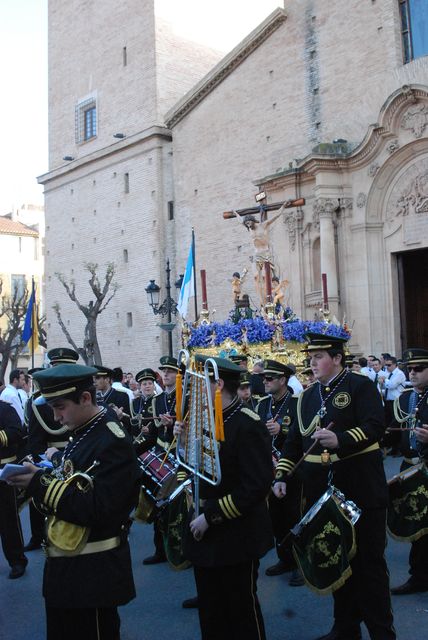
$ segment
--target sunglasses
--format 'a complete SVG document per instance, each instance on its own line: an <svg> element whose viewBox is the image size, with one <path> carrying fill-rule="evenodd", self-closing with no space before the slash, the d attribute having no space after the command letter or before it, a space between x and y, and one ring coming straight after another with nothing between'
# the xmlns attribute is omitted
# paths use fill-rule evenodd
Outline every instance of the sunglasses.
<svg viewBox="0 0 428 640"><path fill-rule="evenodd" d="M269 382L270 381L276 380L279 377L277 376L272 376L264 375L263 378L264 380Z"/></svg>
<svg viewBox="0 0 428 640"><path fill-rule="evenodd" d="M407 368L408 372L413 372L411 371L418 373L423 371L428 367L425 365L408 365Z"/></svg>
<svg viewBox="0 0 428 640"><path fill-rule="evenodd" d="M387 368L393 366L393 363L388 363L390 364L386 363L386 366Z"/></svg>

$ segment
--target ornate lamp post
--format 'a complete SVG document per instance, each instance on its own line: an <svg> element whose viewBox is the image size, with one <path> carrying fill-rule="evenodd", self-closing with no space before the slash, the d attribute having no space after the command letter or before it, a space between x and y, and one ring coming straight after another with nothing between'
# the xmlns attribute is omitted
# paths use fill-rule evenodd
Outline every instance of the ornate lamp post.
<svg viewBox="0 0 428 640"><path fill-rule="evenodd" d="M160 323L159 326L168 333L168 351L170 356L172 356L172 332L176 324L172 320L172 315L177 315L177 304L171 296L170 291L171 290L170 275L171 271L170 266L169 259L167 259L166 268L166 297L161 304L159 304L160 298L161 287L157 285L154 279L150 281L148 285L145 289L147 295L148 303L152 309L155 315L161 315L162 318L166 316L167 322L165 323ZM180 277L175 284L176 288L181 288Z"/></svg>

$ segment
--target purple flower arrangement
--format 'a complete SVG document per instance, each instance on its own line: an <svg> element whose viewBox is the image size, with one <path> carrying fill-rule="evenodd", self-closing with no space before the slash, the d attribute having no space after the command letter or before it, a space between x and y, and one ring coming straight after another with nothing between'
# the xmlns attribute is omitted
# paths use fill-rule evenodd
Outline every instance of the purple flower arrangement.
<svg viewBox="0 0 428 640"><path fill-rule="evenodd" d="M188 344L189 348L217 346L221 344L228 338L238 344L267 342L271 340L278 326L282 326L282 335L285 341L305 342L304 335L308 332L324 333L332 336L349 338L350 334L344 327L333 324L327 324L322 321L302 321L295 316L291 309L287 308L287 319L269 321L261 317L255 317L248 319L241 319L234 323L231 319L221 322L216 322L200 325L191 329L191 336Z"/></svg>

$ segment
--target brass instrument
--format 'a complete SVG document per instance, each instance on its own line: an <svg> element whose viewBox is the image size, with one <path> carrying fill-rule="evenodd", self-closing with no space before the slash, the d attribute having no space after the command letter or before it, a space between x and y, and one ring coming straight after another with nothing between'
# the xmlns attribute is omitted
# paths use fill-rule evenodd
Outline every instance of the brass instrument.
<svg viewBox="0 0 428 640"><path fill-rule="evenodd" d="M93 489L94 487L93 478L89 474L90 471L99 466L100 462L96 460L84 471L78 471L74 473L69 477L64 479L65 484L70 484L74 481L76 481L76 487L83 492L87 492L90 488ZM84 480L86 483L86 485L81 484L80 480Z"/></svg>

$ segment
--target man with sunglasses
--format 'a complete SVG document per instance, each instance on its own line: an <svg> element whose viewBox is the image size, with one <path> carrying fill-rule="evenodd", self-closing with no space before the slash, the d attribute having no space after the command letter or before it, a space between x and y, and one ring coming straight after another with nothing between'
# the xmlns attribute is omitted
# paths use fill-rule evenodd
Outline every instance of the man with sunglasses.
<svg viewBox="0 0 428 640"><path fill-rule="evenodd" d="M255 410L266 425L272 440L272 447L273 459L278 458L288 433L290 426L295 419L297 398L294 394L293 389L288 383L294 372L290 366L274 360L265 360L264 365L264 380L266 396L261 399ZM266 569L266 575L275 576L291 571L290 586L302 586L304 582L302 577L298 571L292 552L292 541L290 536L285 544L280 544L288 532L300 519L301 480L297 476L290 481L286 498L280 500L271 492L268 501L271 520L275 537L278 562L274 565Z"/></svg>
<svg viewBox="0 0 428 640"><path fill-rule="evenodd" d="M422 461L428 462L428 350L417 348L404 351L403 360L407 367L412 388L404 391L394 403L394 416L399 426L409 426L415 428L401 432L400 447L404 457L401 467L401 471L408 469ZM416 541L412 542L409 556L410 578L403 584L391 589L392 595L406 595L411 593L428 591L428 535L424 535Z"/></svg>

